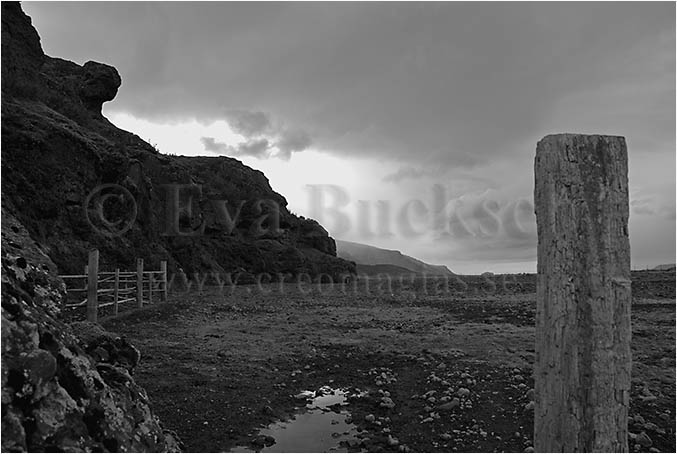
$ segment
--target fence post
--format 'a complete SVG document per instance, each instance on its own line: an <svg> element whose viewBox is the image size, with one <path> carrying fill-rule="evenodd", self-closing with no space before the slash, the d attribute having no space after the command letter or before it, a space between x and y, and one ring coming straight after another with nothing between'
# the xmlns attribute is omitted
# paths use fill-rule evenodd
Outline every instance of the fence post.
<svg viewBox="0 0 677 454"><path fill-rule="evenodd" d="M98 318L98 275L99 251L96 249L89 251L87 271L87 319L89 322L96 323Z"/></svg>
<svg viewBox="0 0 677 454"><path fill-rule="evenodd" d="M148 304L152 304L153 285L154 281L154 275L152 271L148 274Z"/></svg>
<svg viewBox="0 0 677 454"><path fill-rule="evenodd" d="M137 307L142 309L143 303L143 274L144 262L142 258L137 258L137 297L136 295L137 303Z"/></svg>
<svg viewBox="0 0 677 454"><path fill-rule="evenodd" d="M118 311L119 289L119 268L116 268L115 272L114 285L114 306L113 304L114 310L114 315L116 316L118 315Z"/></svg>
<svg viewBox="0 0 677 454"><path fill-rule="evenodd" d="M166 303L168 294L167 281L167 261L161 261L160 263L161 277L162 292L161 293L161 301Z"/></svg>
<svg viewBox="0 0 677 454"><path fill-rule="evenodd" d="M546 136L538 143L535 161L535 206L538 240L536 329L535 400L534 431L536 452L627 452L627 421L629 401L631 362L630 339L630 306L631 300L627 150L624 137L562 134Z"/></svg>

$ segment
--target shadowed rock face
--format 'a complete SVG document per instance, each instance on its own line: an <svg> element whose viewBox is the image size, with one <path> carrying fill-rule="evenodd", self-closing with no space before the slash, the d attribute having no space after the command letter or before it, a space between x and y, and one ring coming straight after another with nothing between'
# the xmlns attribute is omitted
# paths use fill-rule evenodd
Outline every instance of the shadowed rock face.
<svg viewBox="0 0 677 454"><path fill-rule="evenodd" d="M84 72L83 79L80 91L80 96L87 108L94 113L100 115L103 103L114 99L121 84L121 79L117 71L114 67L100 63L89 61L83 67Z"/></svg>
<svg viewBox="0 0 677 454"><path fill-rule="evenodd" d="M31 451L51 452L56 451L179 451L178 443L172 435L164 432L151 410L146 393L132 378L133 369L139 361L139 352L125 340L103 330L97 325L81 323L71 327L57 320L65 286L51 272L55 267L51 261L29 237L27 232L17 220L3 210L2 219L2 452ZM76 339L74 332L82 337Z"/></svg>
<svg viewBox="0 0 677 454"><path fill-rule="evenodd" d="M57 266L60 273L80 273L86 263L87 251L92 248L100 249L102 269L134 269L136 257L143 258L150 269L158 269L160 260L167 260L170 274L181 268L187 273L244 271L251 273L329 274L336 277L356 271L353 263L336 257L335 242L319 224L289 213L285 198L273 191L264 174L228 157L180 157L163 155L137 136L117 128L101 115L101 104L114 98L122 81L114 67L90 61L83 66L43 54L39 37L18 4L3 2L2 7L2 198L5 209L14 214ZM138 209L135 221L129 230L121 236L109 237L93 229L85 217L84 204L91 191L101 184L116 184L130 192ZM205 223L204 233L194 236L166 235L166 193L164 184L200 185L201 192L193 194L192 210L187 210L189 191L181 191L181 228L185 229ZM269 205L278 206L279 229L256 233ZM229 228L214 201L225 201L232 216L242 206L233 229Z"/></svg>

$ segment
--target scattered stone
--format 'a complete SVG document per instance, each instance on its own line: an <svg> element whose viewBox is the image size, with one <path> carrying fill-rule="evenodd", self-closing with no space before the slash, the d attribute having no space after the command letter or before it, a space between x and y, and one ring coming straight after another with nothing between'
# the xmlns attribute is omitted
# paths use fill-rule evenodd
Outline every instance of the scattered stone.
<svg viewBox="0 0 677 454"><path fill-rule="evenodd" d="M451 434L447 433L442 433L440 436L441 439L447 441L451 440L454 437Z"/></svg>
<svg viewBox="0 0 677 454"><path fill-rule="evenodd" d="M645 432L641 432L637 437L637 443L641 446L645 448L651 447L653 445L653 441L651 439Z"/></svg>
<svg viewBox="0 0 677 454"><path fill-rule="evenodd" d="M525 448L524 452L527 453L533 453L535 452L533 447L529 446L526 448Z"/></svg>
<svg viewBox="0 0 677 454"><path fill-rule="evenodd" d="M258 435L251 442L254 446L263 447L271 446L275 444L275 440L272 436L264 435Z"/></svg>
<svg viewBox="0 0 677 454"><path fill-rule="evenodd" d="M437 409L441 411L449 411L459 406L461 401L457 398L453 398L451 401L437 406Z"/></svg>
<svg viewBox="0 0 677 454"><path fill-rule="evenodd" d="M644 425L646 422L644 418L640 415L637 415L632 418L634 423L635 424L640 425Z"/></svg>
<svg viewBox="0 0 677 454"><path fill-rule="evenodd" d="M387 397L383 397L381 400L380 407L391 409L395 407L395 403L394 402L391 398Z"/></svg>
<svg viewBox="0 0 677 454"><path fill-rule="evenodd" d="M534 410L535 406L535 402L533 401L531 401L525 405L525 410L530 411Z"/></svg>
<svg viewBox="0 0 677 454"><path fill-rule="evenodd" d="M311 391L303 391L295 396L296 399L308 399L313 397L314 393Z"/></svg>
<svg viewBox="0 0 677 454"><path fill-rule="evenodd" d="M362 441L360 440L355 439L351 439L346 442L346 443L349 448L358 448L362 443Z"/></svg>
<svg viewBox="0 0 677 454"><path fill-rule="evenodd" d="M526 398L531 401L535 400L535 392L533 388L526 392Z"/></svg>
<svg viewBox="0 0 677 454"><path fill-rule="evenodd" d="M399 440L398 442L397 438L392 437L392 435L388 435L388 437L387 442L389 446L395 446L399 445Z"/></svg>
<svg viewBox="0 0 677 454"><path fill-rule="evenodd" d="M469 395L471 391L466 388L459 388L456 394L457 394L458 397L464 397Z"/></svg>
<svg viewBox="0 0 677 454"><path fill-rule="evenodd" d="M648 387L644 387L642 390L642 394L643 395L639 396L639 399L645 402L649 402L657 400L657 397L651 393Z"/></svg>
<svg viewBox="0 0 677 454"><path fill-rule="evenodd" d="M655 432L660 433L660 431L663 431L655 424L650 422L646 422L648 423L644 424L644 429Z"/></svg>
<svg viewBox="0 0 677 454"><path fill-rule="evenodd" d="M365 416L365 421L368 422L373 423L376 419L374 415L373 414L369 414Z"/></svg>

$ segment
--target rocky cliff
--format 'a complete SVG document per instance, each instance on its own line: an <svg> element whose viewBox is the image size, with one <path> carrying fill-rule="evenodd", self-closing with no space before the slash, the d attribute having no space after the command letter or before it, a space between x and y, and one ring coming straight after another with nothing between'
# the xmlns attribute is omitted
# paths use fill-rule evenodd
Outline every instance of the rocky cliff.
<svg viewBox="0 0 677 454"><path fill-rule="evenodd" d="M187 273L214 272L268 273L311 274L327 273L335 277L355 271L353 264L337 257L335 242L317 222L290 214L284 197L274 192L264 174L228 157L180 157L163 155L137 136L117 128L101 115L102 103L114 99L122 80L114 67L90 61L83 65L44 55L38 34L17 4L4 2L2 8L2 207L14 215L57 266L60 273L80 273L86 263L87 249L99 248L102 268L132 269L137 257L144 258L149 267L157 270L160 260L168 260L170 272L180 267ZM93 191L103 185L112 185L93 196ZM111 225L130 227L126 229L110 229Z"/></svg>
<svg viewBox="0 0 677 454"><path fill-rule="evenodd" d="M103 330L97 325L82 322L70 327L58 320L65 289L62 282L54 275L55 265L39 246L33 242L24 228L10 213L2 212L2 452L36 451L41 452L102 452L179 451L179 445L174 436L164 431L153 414L145 391L131 377L140 357L139 352L125 340Z"/></svg>

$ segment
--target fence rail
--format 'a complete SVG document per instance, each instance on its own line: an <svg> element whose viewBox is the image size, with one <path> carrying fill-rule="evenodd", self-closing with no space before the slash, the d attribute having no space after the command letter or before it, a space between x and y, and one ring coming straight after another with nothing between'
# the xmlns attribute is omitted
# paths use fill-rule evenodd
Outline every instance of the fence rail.
<svg viewBox="0 0 677 454"><path fill-rule="evenodd" d="M113 271L99 271L99 250L93 250L89 252L88 263L82 275L59 275L65 281L69 300L82 298L81 294L86 292L86 297L79 302L66 304L66 308L86 307L88 321L97 322L99 309L112 306L114 315L118 315L119 305L127 303L136 302L136 307L141 308L145 304L152 304L154 293L159 295L161 301L166 301L168 292L167 273L167 261L161 261L160 270L144 270L144 260L138 257L136 271L121 271L117 268Z"/></svg>

